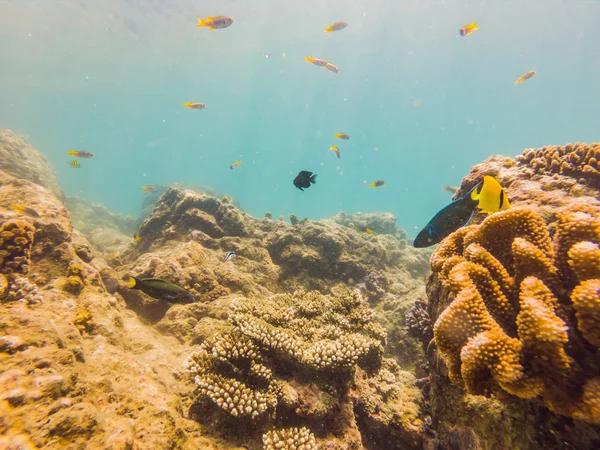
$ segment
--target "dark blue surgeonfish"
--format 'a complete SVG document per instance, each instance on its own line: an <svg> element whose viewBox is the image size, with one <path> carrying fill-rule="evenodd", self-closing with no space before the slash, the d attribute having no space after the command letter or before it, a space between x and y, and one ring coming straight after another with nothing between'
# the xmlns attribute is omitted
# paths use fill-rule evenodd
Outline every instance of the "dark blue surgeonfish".
<svg viewBox="0 0 600 450"><path fill-rule="evenodd" d="M140 290L153 298L175 303L181 302L184 303L190 303L195 301L195 298L187 291L179 286L161 279L150 278L142 279L135 277L130 277L128 288Z"/></svg>
<svg viewBox="0 0 600 450"><path fill-rule="evenodd" d="M495 178L486 175L483 180L475 186L464 196L454 201L439 211L418 234L413 243L414 247L419 248L429 247L438 243L455 231L468 224L473 214L478 208L484 213L490 214L510 207L509 201L502 187Z"/></svg>

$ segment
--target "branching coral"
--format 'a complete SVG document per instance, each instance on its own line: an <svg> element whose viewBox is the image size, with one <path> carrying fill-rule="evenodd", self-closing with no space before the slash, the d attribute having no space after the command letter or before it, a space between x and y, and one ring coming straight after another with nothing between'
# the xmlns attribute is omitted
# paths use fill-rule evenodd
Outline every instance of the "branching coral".
<svg viewBox="0 0 600 450"><path fill-rule="evenodd" d="M317 449L315 438L308 428L302 427L300 428L279 429L269 431L263 435L263 450L310 450Z"/></svg>
<svg viewBox="0 0 600 450"><path fill-rule="evenodd" d="M579 207L565 210L560 214L553 241L543 218L530 210L514 209L489 216L481 225L464 228L445 239L431 257L431 269L436 272L452 301L439 316L434 326L434 337L439 350L446 362L451 381L464 384L469 393L489 395L500 391L524 398L541 397L552 411L600 424L600 368L596 362L600 345L600 247L600 220L591 209ZM586 345L582 337L593 346Z"/></svg>
<svg viewBox="0 0 600 450"><path fill-rule="evenodd" d="M321 370L332 370L349 368L371 357L380 355L383 349L382 344L385 338L385 333L379 326L372 322L372 314L367 305L356 293L346 292L337 296L326 297L316 292L297 291L293 294L279 294L259 302L243 302L235 305L231 320L244 335L252 339L263 348L276 352L282 357L305 367Z"/></svg>
<svg viewBox="0 0 600 450"><path fill-rule="evenodd" d="M272 426L281 423L300 426L305 419L314 420L317 416L327 434L327 420L332 426L342 420L336 412L345 404L350 405L348 390L353 377L353 368L357 365L372 370L381 363L385 334L381 327L373 322L372 314L364 300L358 295L347 290L341 290L327 297L315 291L311 292L298 291L293 294L279 294L263 299L237 299L229 320L234 326L233 331L210 338L185 363L192 377L201 401L215 406L229 415L241 419L245 418L256 424ZM314 448L314 439L308 430L267 432L264 439L266 448Z"/></svg>
<svg viewBox="0 0 600 450"><path fill-rule="evenodd" d="M5 274L18 273L27 274L29 267L31 251L35 229L33 225L25 220L6 220L0 228L0 272Z"/></svg>
<svg viewBox="0 0 600 450"><path fill-rule="evenodd" d="M516 157L516 161L520 164L526 164L533 168L538 173L550 172L559 173L568 176L586 179L594 184L600 184L600 143L594 143L590 144L580 143L572 144L570 143L565 146L548 146L537 149L526 149L523 154Z"/></svg>

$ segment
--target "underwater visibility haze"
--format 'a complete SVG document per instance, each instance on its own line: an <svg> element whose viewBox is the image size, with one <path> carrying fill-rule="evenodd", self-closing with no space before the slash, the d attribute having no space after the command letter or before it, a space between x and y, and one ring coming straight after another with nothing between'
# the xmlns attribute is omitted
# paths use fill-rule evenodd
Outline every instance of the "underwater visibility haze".
<svg viewBox="0 0 600 450"><path fill-rule="evenodd" d="M31 449L466 450L600 449L600 19L598 0L308 0L295 2L221 0L0 0L0 449Z"/></svg>
<svg viewBox="0 0 600 450"><path fill-rule="evenodd" d="M173 1L26 1L1 1L0 122L2 126L27 134L51 161L67 194L83 196L121 213L139 214L142 198L141 185L179 182L213 187L236 198L248 213L318 218L329 217L340 211L389 211L397 215L399 224L414 235L449 199L441 184L457 185L468 168L493 152L510 156L524 148L574 141L591 141L597 132L600 40L596 19L600 6L594 1L414 1L384 2L362 1L251 2ZM235 19L229 28L212 31L196 27L198 17L221 14ZM291 182L300 169L319 174L317 188L300 193ZM65 164L67 149L84 149L96 155L76 172ZM304 62L306 55L330 60L341 69L337 74ZM345 29L325 34L323 28L341 19L349 24ZM530 70L537 70L535 78L516 86L513 81ZM480 29L461 37L460 28L476 20ZM383 189L367 189L365 184L382 178L387 182ZM204 110L185 109L183 102L205 102ZM338 132L349 133L350 141L334 139ZM228 168L236 159L244 162L234 172ZM340 146L341 159L328 149L332 145Z"/></svg>

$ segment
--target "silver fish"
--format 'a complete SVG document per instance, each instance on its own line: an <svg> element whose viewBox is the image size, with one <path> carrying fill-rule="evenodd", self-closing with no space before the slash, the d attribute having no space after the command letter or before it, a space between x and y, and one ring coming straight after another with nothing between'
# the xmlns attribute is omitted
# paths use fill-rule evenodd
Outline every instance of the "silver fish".
<svg viewBox="0 0 600 450"><path fill-rule="evenodd" d="M229 251L231 252L228 252L224 260L226 263L226 261L230 261L235 256L235 252L233 251Z"/></svg>

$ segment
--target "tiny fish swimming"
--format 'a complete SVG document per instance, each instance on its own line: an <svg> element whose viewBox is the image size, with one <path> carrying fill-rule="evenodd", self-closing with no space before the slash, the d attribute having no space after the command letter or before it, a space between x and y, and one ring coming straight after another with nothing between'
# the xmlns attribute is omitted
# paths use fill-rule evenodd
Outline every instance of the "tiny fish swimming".
<svg viewBox="0 0 600 450"><path fill-rule="evenodd" d="M210 32L216 29L223 29L228 27L232 25L234 21L231 17L225 16L208 16L206 20L199 17L197 18L199 23L197 25L198 28L204 27L208 27Z"/></svg>
<svg viewBox="0 0 600 450"><path fill-rule="evenodd" d="M143 187L142 185L142 190L146 192L154 192L156 191L156 187L152 185L144 185Z"/></svg>
<svg viewBox="0 0 600 450"><path fill-rule="evenodd" d="M228 252L224 259L225 262L232 260L236 255L234 251L229 251L231 252Z"/></svg>
<svg viewBox="0 0 600 450"><path fill-rule="evenodd" d="M68 161L67 163L70 167L75 168L81 168L81 167L80 163L76 160L71 160L73 161Z"/></svg>
<svg viewBox="0 0 600 450"><path fill-rule="evenodd" d="M375 188L383 186L385 184L385 180L378 180L369 184L369 187Z"/></svg>
<svg viewBox="0 0 600 450"><path fill-rule="evenodd" d="M230 169L232 170L236 168L243 163L241 162L243 161L239 160L234 162L230 165Z"/></svg>
<svg viewBox="0 0 600 450"><path fill-rule="evenodd" d="M324 32L327 34L332 32L339 31L347 27L349 23L341 21L338 21L331 25L326 28Z"/></svg>
<svg viewBox="0 0 600 450"><path fill-rule="evenodd" d="M188 109L200 110L206 108L206 104L201 102L184 102L185 108Z"/></svg>
<svg viewBox="0 0 600 450"><path fill-rule="evenodd" d="M91 152L79 150L70 150L66 152L68 153L67 154L71 156L76 156L74 157L89 159L94 157L94 154Z"/></svg>
<svg viewBox="0 0 600 450"><path fill-rule="evenodd" d="M338 159L341 157L340 153L340 149L336 146L332 146L334 145L330 146L329 150L333 151L336 155Z"/></svg>

